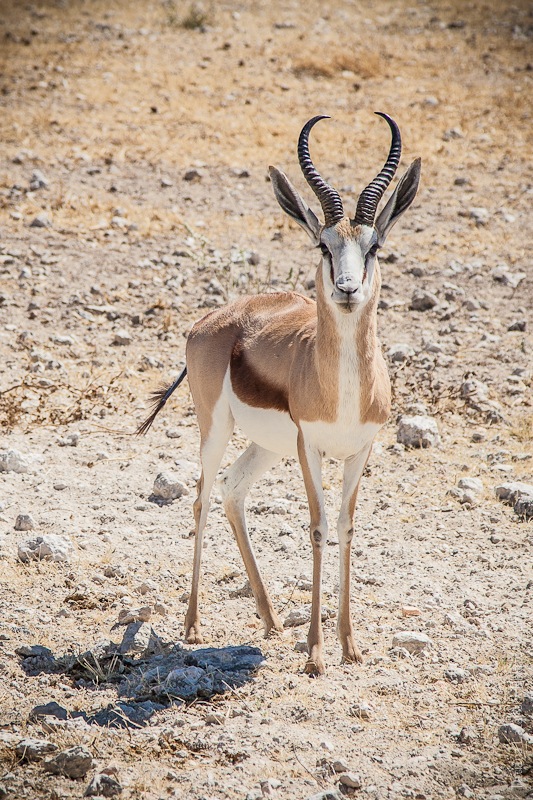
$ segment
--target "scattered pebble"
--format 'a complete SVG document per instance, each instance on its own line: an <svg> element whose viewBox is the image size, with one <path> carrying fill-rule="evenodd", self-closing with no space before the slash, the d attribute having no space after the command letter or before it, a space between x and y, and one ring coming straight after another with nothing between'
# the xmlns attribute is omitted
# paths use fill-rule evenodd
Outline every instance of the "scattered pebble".
<svg viewBox="0 0 533 800"><path fill-rule="evenodd" d="M439 445L441 441L436 421L432 418L420 415L416 416L402 416L400 419L397 434L397 441L407 447L420 448L425 448Z"/></svg>
<svg viewBox="0 0 533 800"><path fill-rule="evenodd" d="M458 684L465 682L470 675L468 670L456 667L447 669L444 673L445 677L449 682Z"/></svg>
<svg viewBox="0 0 533 800"><path fill-rule="evenodd" d="M388 358L394 363L402 363L413 357L415 354L415 350L410 346L406 344L396 344L391 347L387 352Z"/></svg>
<svg viewBox="0 0 533 800"><path fill-rule="evenodd" d="M28 562L34 560L48 560L56 562L69 562L74 552L74 548L70 540L55 534L45 534L18 544L18 558L23 562Z"/></svg>
<svg viewBox="0 0 533 800"><path fill-rule="evenodd" d="M34 518L29 514L19 514L16 519L14 527L15 531L27 531L35 529L36 525Z"/></svg>
<svg viewBox="0 0 533 800"><path fill-rule="evenodd" d="M511 743L533 745L533 735L528 734L521 726L511 723L501 725L498 730L498 736L500 743Z"/></svg>
<svg viewBox="0 0 533 800"><path fill-rule="evenodd" d="M508 286L514 289L526 278L526 273L522 272L513 273L504 265L492 269L492 276L494 280L506 286Z"/></svg>
<svg viewBox="0 0 533 800"><path fill-rule="evenodd" d="M150 647L152 636L152 628L150 624L145 622L137 621L128 624L124 633L123 638L119 646L119 652L122 654L133 654L146 652Z"/></svg>
<svg viewBox="0 0 533 800"><path fill-rule="evenodd" d="M344 786L351 789L358 789L362 788L362 783L360 775L352 772L346 772L341 774L339 778L339 782Z"/></svg>
<svg viewBox="0 0 533 800"><path fill-rule="evenodd" d="M409 605L404 605L401 609L402 617L409 617L418 616L421 614L421 610L418 607Z"/></svg>
<svg viewBox="0 0 533 800"><path fill-rule="evenodd" d="M431 309L438 305L438 299L435 294L428 291L417 288L413 293L409 308L416 311L426 311Z"/></svg>
<svg viewBox="0 0 533 800"><path fill-rule="evenodd" d="M331 766L334 772L339 773L347 772L349 770L349 766L343 759L338 759L332 762Z"/></svg>
<svg viewBox="0 0 533 800"><path fill-rule="evenodd" d="M483 207L472 207L469 211L469 215L475 222L479 226L486 225L489 220L489 212L487 208Z"/></svg>
<svg viewBox="0 0 533 800"><path fill-rule="evenodd" d="M133 622L149 622L152 613L150 605L135 609L123 609L119 612L118 619L118 625L128 625Z"/></svg>
<svg viewBox="0 0 533 800"><path fill-rule="evenodd" d="M95 775L87 787L84 793L84 797L104 797L108 798L117 796L122 793L123 788L116 777L117 772L114 768L109 768Z"/></svg>
<svg viewBox="0 0 533 800"><path fill-rule="evenodd" d="M361 703L352 704L349 709L350 716L354 716L360 719L368 720L371 718L373 711L370 705L365 702L359 702Z"/></svg>
<svg viewBox="0 0 533 800"><path fill-rule="evenodd" d="M291 627L295 627L309 623L311 619L311 605L306 605L299 608L292 610L286 618L283 624L285 628ZM321 612L321 618L323 622L335 614L331 609L326 607L322 607Z"/></svg>
<svg viewBox="0 0 533 800"><path fill-rule="evenodd" d="M185 484L180 481L176 475L170 472L160 472L157 476L154 482L153 489L153 496L167 502L174 500L188 494L189 491Z"/></svg>
<svg viewBox="0 0 533 800"><path fill-rule="evenodd" d="M46 740L30 738L29 737L21 740L16 747L16 754L18 758L24 761L37 761L41 760L47 755L57 750L59 748L55 744Z"/></svg>
<svg viewBox="0 0 533 800"><path fill-rule="evenodd" d="M520 710L522 714L529 717L533 717L533 693L529 693L531 694L526 694L521 704Z"/></svg>
<svg viewBox="0 0 533 800"><path fill-rule="evenodd" d="M46 213L42 212L35 217L30 224L30 227L35 228L46 228L51 226L51 223L50 219Z"/></svg>
<svg viewBox="0 0 533 800"><path fill-rule="evenodd" d="M36 191L44 188L48 188L49 184L48 180L40 170L35 169L32 174L31 179L29 185L30 191Z"/></svg>
<svg viewBox="0 0 533 800"><path fill-rule="evenodd" d="M20 474L32 472L38 464L42 462L42 456L33 454L23 454L15 449L11 449L6 452L0 453L0 472L14 472Z"/></svg>
<svg viewBox="0 0 533 800"><path fill-rule="evenodd" d="M132 344L133 338L129 332L124 329L120 329L114 333L112 344L120 346L126 346Z"/></svg>
<svg viewBox="0 0 533 800"><path fill-rule="evenodd" d="M313 795L308 797L307 800L344 800L344 796L338 790L334 788L330 788L321 791Z"/></svg>
<svg viewBox="0 0 533 800"><path fill-rule="evenodd" d="M93 765L93 759L89 750L85 746L77 745L59 753L51 759L45 762L43 766L44 770L53 774L60 774L72 779L84 778Z"/></svg>
<svg viewBox="0 0 533 800"><path fill-rule="evenodd" d="M414 654L422 652L432 645L432 641L426 634L419 632L402 631L395 634L393 638L392 645L393 648L399 647L408 651L409 653Z"/></svg>

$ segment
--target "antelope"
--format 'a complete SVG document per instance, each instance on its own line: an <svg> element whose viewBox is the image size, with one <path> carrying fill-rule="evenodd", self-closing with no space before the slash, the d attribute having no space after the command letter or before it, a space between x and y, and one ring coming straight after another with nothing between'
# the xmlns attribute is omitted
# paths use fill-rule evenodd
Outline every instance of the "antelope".
<svg viewBox="0 0 533 800"><path fill-rule="evenodd" d="M340 580L337 633L342 649L342 663L362 662L362 655L355 642L350 610L350 555L355 507L360 481L376 435L389 416L391 404L390 380L377 336L377 308L381 282L377 254L394 225L412 203L418 189L421 161L417 158L406 171L376 220L377 208L399 165L402 139L397 124L387 114L376 112L390 127L392 140L386 164L359 196L353 219L345 215L341 196L320 175L311 160L308 141L311 129L327 115L315 116L305 124L299 136L297 152L302 174L320 203L324 217L323 225L283 172L271 165L269 172L275 195L282 209L303 228L322 255L316 273L316 302L295 292L266 293L237 299L227 306L210 312L193 326L186 345L186 366L172 385L153 393L154 410L137 431L143 434L187 374L200 430L201 474L194 503L195 535L192 586L185 621L185 640L191 644L202 643L198 600L202 546L212 488L235 423L252 442L221 478L221 489L225 511L242 557L265 634L283 629L258 567L247 528L243 504L252 485L284 457L299 458L310 511L310 535L313 558L312 601L306 674L324 674L321 598L322 560L328 533L321 474L323 457L344 461L342 498L337 526L340 556Z"/></svg>

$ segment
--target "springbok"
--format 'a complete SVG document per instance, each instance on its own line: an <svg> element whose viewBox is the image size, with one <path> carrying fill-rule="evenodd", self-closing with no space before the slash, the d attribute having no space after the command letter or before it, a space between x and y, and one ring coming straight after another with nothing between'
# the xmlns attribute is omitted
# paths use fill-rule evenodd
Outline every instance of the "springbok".
<svg viewBox="0 0 533 800"><path fill-rule="evenodd" d="M282 171L270 166L270 177L279 206L305 230L322 255L316 274L316 302L295 292L280 292L240 298L223 308L211 311L193 326L186 345L186 367L172 385L153 394L154 410L137 431L144 433L187 373L201 433L201 475L194 507L195 537L192 586L185 622L186 642L202 643L198 599L203 534L208 513L210 494L235 422L252 442L221 478L221 487L225 511L240 550L266 634L283 628L259 571L246 525L244 506L247 493L255 481L284 457L299 458L310 510L310 533L313 556L312 606L305 671L310 674L324 674L321 592L322 562L327 533L321 472L322 458L331 457L344 461L343 491L337 527L340 551L340 591L337 626L344 663L363 660L355 642L350 612L350 553L355 505L361 476L370 454L374 438L389 416L391 400L390 382L377 335L377 308L381 282L377 254L390 230L415 199L420 175L420 158L412 162L375 222L378 205L399 166L402 142L398 126L388 115L376 112L387 121L392 133L390 152L383 168L360 195L353 220L346 216L339 193L325 182L311 161L308 142L310 129L325 116L315 116L304 125L298 140L298 158L303 175L320 202L324 216L323 225Z"/></svg>

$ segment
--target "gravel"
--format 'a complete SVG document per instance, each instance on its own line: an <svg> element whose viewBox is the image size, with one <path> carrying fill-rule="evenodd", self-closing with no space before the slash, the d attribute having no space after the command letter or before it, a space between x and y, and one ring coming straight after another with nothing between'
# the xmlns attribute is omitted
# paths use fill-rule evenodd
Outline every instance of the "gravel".
<svg viewBox="0 0 533 800"><path fill-rule="evenodd" d="M70 540L55 534L46 534L20 543L18 544L18 558L25 563L34 560L45 560L57 562L70 562L74 553L74 548Z"/></svg>

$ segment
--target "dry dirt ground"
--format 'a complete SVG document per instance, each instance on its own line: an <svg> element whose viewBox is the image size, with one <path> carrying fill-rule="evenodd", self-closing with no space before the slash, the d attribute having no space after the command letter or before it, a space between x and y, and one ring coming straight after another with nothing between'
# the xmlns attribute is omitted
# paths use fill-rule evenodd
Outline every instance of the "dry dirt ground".
<svg viewBox="0 0 533 800"><path fill-rule="evenodd" d="M519 707L532 682L532 527L495 498L494 487L503 480L531 481L533 413L531 394L531 159L532 17L527 2L285 2L215 3L202 9L182 2L82 2L2 3L0 9L1 103L0 208L0 447L43 457L30 473L0 475L0 797L81 798L93 771L115 765L125 798L274 798L301 800L338 784L332 764L339 759L362 780L354 796L382 798L525 797L532 792L531 749L498 741L498 727L513 722L532 732ZM181 387L145 439L131 434L147 412L149 391L172 379L183 364L185 338L194 320L238 293L294 288L311 296L317 258L299 229L282 216L265 175L269 163L282 167L311 200L296 163L295 144L302 123L319 112L334 117L312 131L312 157L349 205L382 165L390 139L375 109L396 117L404 137L403 169L418 154L423 159L423 182L414 206L390 236L382 257L383 291L378 325L384 349L404 343L414 351L404 362L390 362L395 396L392 419L381 433L360 494L353 560L354 620L366 663L341 667L333 617L325 622L327 676L313 681L302 672L305 656L294 647L306 634L303 626L266 641L245 588L246 576L216 493L209 525L201 603L207 642L215 646L251 644L262 649L266 665L245 686L211 700L167 707L138 728L30 722L34 705L54 700L72 712L97 710L117 701L117 686L47 670L25 673L18 647L44 645L57 657L79 653L121 633L113 629L121 609L150 604L154 631L167 643L180 643L192 560L192 504L198 459L198 435L188 386ZM252 491L249 515L253 541L276 606L283 615L310 602L311 557L302 480L296 464L287 460ZM46 774L41 763L21 763L13 748L26 735L47 739L62 748L84 743L95 764L84 781ZM423 403L439 424L442 444L424 451L396 445L396 416L414 403ZM71 539L75 552L69 564L17 561L17 543L49 532ZM189 494L161 507L150 500L154 479L162 469L172 469L190 488ZM402 658L390 651L393 634L404 629L427 633L433 645L420 656ZM325 570L324 605L336 608L337 556L333 533ZM485 490L472 505L447 493L464 477L480 477ZM339 465L326 464L326 493L332 524L340 493ZM426 312L409 309L416 288L433 292L439 302ZM460 394L467 377L486 384L485 400ZM229 464L245 443L237 431L223 462ZM20 513L34 516L35 531L13 529ZM419 616L402 617L403 606L416 606ZM367 720L356 713L362 703L370 707ZM44 212L45 227L30 226Z"/></svg>

